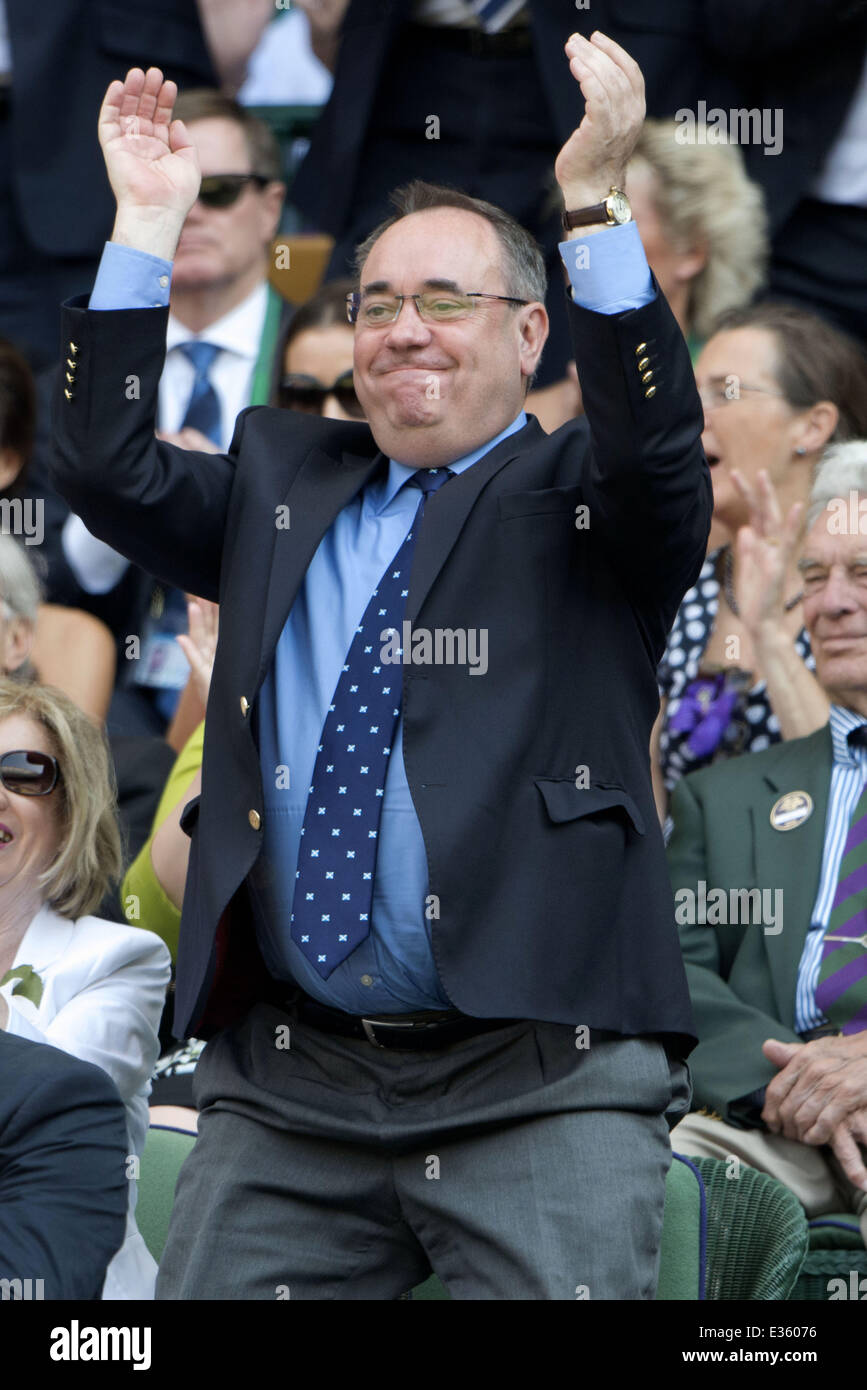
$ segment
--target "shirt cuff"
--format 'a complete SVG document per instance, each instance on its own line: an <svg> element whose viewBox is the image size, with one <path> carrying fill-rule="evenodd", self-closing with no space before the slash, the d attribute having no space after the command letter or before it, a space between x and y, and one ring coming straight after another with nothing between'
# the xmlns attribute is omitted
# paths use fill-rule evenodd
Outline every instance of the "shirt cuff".
<svg viewBox="0 0 867 1390"><path fill-rule="evenodd" d="M92 293L89 302L89 309L103 311L167 307L169 302L172 262L118 243L107 242L104 247Z"/></svg>
<svg viewBox="0 0 867 1390"><path fill-rule="evenodd" d="M90 533L82 520L75 513L70 513L65 522L61 534L61 542L64 555L79 585L89 594L100 595L110 592L117 584L129 567L129 560L107 544Z"/></svg>
<svg viewBox="0 0 867 1390"><path fill-rule="evenodd" d="M559 249L571 283L574 302L589 310L605 314L614 314L641 307L655 298L650 271L635 221L631 221L587 236L559 243Z"/></svg>

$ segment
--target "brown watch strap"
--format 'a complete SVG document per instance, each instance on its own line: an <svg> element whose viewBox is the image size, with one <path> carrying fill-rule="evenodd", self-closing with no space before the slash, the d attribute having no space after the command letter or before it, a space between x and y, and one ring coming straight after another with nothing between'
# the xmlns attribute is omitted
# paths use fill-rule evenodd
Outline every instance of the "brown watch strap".
<svg viewBox="0 0 867 1390"><path fill-rule="evenodd" d="M565 232L580 226L602 223L608 224L610 220L607 206L604 201L597 204L573 211L563 211L562 222Z"/></svg>

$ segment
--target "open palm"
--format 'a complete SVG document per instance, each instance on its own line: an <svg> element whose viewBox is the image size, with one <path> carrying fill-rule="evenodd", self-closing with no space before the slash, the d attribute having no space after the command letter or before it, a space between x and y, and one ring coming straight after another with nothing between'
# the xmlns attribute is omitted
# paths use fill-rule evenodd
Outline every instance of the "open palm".
<svg viewBox="0 0 867 1390"><path fill-rule="evenodd" d="M98 132L109 179L119 208L161 210L183 221L196 199L201 179L197 153L182 123L170 119L178 89L174 81L165 81L159 68L150 68L146 74L139 68L132 68L123 81L114 80L107 90L99 115Z"/></svg>
<svg viewBox="0 0 867 1390"><path fill-rule="evenodd" d="M785 585L800 536L805 506L801 501L791 508L787 517L783 517L775 489L766 470L761 469L755 486L738 470L732 470L732 478L737 490L749 507L749 523L738 530L737 537L738 580L736 586L736 600L742 620L752 634L757 637L765 624L781 622L786 610Z"/></svg>

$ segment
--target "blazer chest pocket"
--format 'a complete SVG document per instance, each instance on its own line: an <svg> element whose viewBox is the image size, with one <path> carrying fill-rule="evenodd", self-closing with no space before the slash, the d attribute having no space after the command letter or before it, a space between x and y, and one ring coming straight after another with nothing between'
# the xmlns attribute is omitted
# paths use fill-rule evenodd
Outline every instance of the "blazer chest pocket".
<svg viewBox="0 0 867 1390"><path fill-rule="evenodd" d="M528 516L552 514L557 515L575 514L576 507L581 503L581 491L576 485L562 488L546 489L505 494L498 497L498 510L501 521Z"/></svg>
<svg viewBox="0 0 867 1390"><path fill-rule="evenodd" d="M573 779L535 778L535 783L541 794L549 819L555 823L565 823L601 812L620 811L638 834L645 835L645 823L641 812L632 796L623 787L594 783L585 788L577 788Z"/></svg>

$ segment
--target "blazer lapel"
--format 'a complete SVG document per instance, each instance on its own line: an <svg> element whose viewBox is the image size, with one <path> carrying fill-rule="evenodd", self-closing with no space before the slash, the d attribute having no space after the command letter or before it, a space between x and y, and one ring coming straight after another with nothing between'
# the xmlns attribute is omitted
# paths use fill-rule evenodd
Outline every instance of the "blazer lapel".
<svg viewBox="0 0 867 1390"><path fill-rule="evenodd" d="M509 436L475 464L451 480L425 506L425 519L414 550L412 572L405 614L406 618L413 624L431 587L453 548L464 525L483 488L505 465L545 436L535 417L530 417L526 426Z"/></svg>
<svg viewBox="0 0 867 1390"><path fill-rule="evenodd" d="M255 683L257 692L271 662L278 639L310 563L322 538L342 509L385 461L381 452L372 458L344 453L340 462L314 447L301 465L283 499L283 504L289 507L291 545L286 547L279 564L273 563L278 529L271 527L268 588L264 608L259 666ZM303 519L303 525L292 526L293 515Z"/></svg>
<svg viewBox="0 0 867 1390"><path fill-rule="evenodd" d="M269 667L280 634L316 549L339 512L386 462L382 451L373 457L344 453L339 462L315 446L305 459L286 492L282 503L289 507L291 544L278 566L274 563L277 529L271 528L268 589L264 606L259 665L254 686L257 692ZM533 416L525 427L501 442L473 466L456 477L427 504L426 511L435 509L436 524L423 526L415 549L406 617L413 621L454 545L471 510L485 485L512 459L545 436ZM304 518L303 527L292 528L292 515Z"/></svg>
<svg viewBox="0 0 867 1390"><path fill-rule="evenodd" d="M782 891L782 930L777 938L762 934L780 1019L792 1019L798 970L817 892L822 862L832 763L830 729L828 724L809 737L781 744L779 758L764 770L750 809L753 821L757 884ZM780 796L793 791L807 792L814 802L811 815L799 825L785 832L772 827L769 813Z"/></svg>

